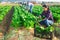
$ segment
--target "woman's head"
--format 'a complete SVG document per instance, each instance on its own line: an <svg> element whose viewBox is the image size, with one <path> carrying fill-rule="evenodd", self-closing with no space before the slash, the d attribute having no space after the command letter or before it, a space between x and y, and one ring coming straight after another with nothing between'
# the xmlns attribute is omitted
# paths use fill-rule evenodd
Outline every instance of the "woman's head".
<svg viewBox="0 0 60 40"><path fill-rule="evenodd" d="M47 5L43 5L43 7L44 11L48 11L49 9L49 7Z"/></svg>

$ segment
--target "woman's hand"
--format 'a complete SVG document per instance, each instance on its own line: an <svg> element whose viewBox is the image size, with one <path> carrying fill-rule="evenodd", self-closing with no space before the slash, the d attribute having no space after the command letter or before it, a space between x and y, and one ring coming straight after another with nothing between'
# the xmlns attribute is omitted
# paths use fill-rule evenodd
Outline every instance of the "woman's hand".
<svg viewBox="0 0 60 40"><path fill-rule="evenodd" d="M38 17L41 18L41 16Z"/></svg>
<svg viewBox="0 0 60 40"><path fill-rule="evenodd" d="M42 19L44 20L48 19L46 18Z"/></svg>

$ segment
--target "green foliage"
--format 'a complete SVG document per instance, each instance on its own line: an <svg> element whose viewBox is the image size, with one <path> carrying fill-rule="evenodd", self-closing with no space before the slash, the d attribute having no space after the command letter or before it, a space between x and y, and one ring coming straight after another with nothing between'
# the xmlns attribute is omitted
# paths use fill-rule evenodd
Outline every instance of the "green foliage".
<svg viewBox="0 0 60 40"><path fill-rule="evenodd" d="M54 27L48 26L50 27L44 28L42 25L42 27L37 25L35 29L36 29L36 32L42 34L42 33L49 34L49 33L54 31Z"/></svg>
<svg viewBox="0 0 60 40"><path fill-rule="evenodd" d="M43 10L42 6L35 5L33 9L33 13L35 16L39 16L42 12Z"/></svg>
<svg viewBox="0 0 60 40"><path fill-rule="evenodd" d="M23 8L19 6L15 6L14 9L15 10L13 15L12 20L11 26L15 27L19 27L24 26L27 28L34 27L35 20L36 20L35 16L27 11Z"/></svg>
<svg viewBox="0 0 60 40"><path fill-rule="evenodd" d="M11 8L11 6L0 6L0 21L1 23L3 19L8 12Z"/></svg>

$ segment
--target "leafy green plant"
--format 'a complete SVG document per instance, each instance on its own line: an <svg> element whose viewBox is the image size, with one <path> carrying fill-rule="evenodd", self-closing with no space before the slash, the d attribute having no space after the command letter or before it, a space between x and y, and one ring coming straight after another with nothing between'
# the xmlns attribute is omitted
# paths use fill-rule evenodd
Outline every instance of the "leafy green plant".
<svg viewBox="0 0 60 40"><path fill-rule="evenodd" d="M11 25L14 27L18 27L25 26L26 28L30 28L34 27L35 20L36 20L35 16L27 11L23 8L19 6L15 6L14 9L15 10L13 15Z"/></svg>
<svg viewBox="0 0 60 40"><path fill-rule="evenodd" d="M1 6L0 9L0 23L1 23L3 19L9 11L11 8L11 6Z"/></svg>

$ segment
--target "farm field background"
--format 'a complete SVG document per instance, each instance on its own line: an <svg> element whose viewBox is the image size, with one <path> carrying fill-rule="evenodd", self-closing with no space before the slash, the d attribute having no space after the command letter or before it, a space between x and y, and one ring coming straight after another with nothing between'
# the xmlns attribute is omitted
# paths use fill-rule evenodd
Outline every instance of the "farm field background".
<svg viewBox="0 0 60 40"><path fill-rule="evenodd" d="M37 20L38 19L38 21L41 21L41 19L39 19L38 18L38 16L42 13L43 9L41 5L35 5L33 9L33 13L28 12L25 8L25 6L15 5L4 5L6 6L1 5L0 8L0 25L4 26L3 22L9 23L8 22L3 20L5 20L5 17L9 19L9 15L8 17L5 16L9 13L10 15L9 11L13 8L12 12L13 12L10 23L9 28L10 29L11 28L10 32L11 31L12 31L13 28L16 32L21 31L18 29L22 28L25 29L29 30L27 29L31 30L32 28L32 32L30 30L30 34L31 33L33 33L34 25L37 21ZM60 24L59 26L60 22L60 5L57 6L58 5L53 6L49 6L53 16L55 24L54 22L54 26L55 25L57 26L55 27L57 31L59 31L60 29L59 30ZM5 26L6 27L8 24L5 25ZM53 30L52 28L51 30ZM38 40L40 40L39 38ZM48 30L48 29L47 28L47 30ZM49 29L49 31L50 31L50 30ZM58 33L59 33L60 32L58 32ZM22 32L22 34L23 34L23 33ZM10 33L10 35L11 35L11 34ZM22 40L23 40L23 39L22 38Z"/></svg>
<svg viewBox="0 0 60 40"><path fill-rule="evenodd" d="M18 5L19 6L14 6L14 10L13 15L11 21L12 19L11 24L14 28L15 27L25 26L26 27L33 27L34 24L39 15L41 14L43 10L42 6L36 5L35 5L33 9L33 13L31 13L24 9L24 7L22 7ZM56 20L56 23L60 22L60 6L50 6L50 9L52 13L54 20L55 22ZM0 22L5 19L3 19L9 11L10 9L11 11L12 6L6 5L8 6L0 6L0 10L1 8L0 13L1 13L0 16L1 14L0 18ZM14 22L15 22L15 23L14 24Z"/></svg>

